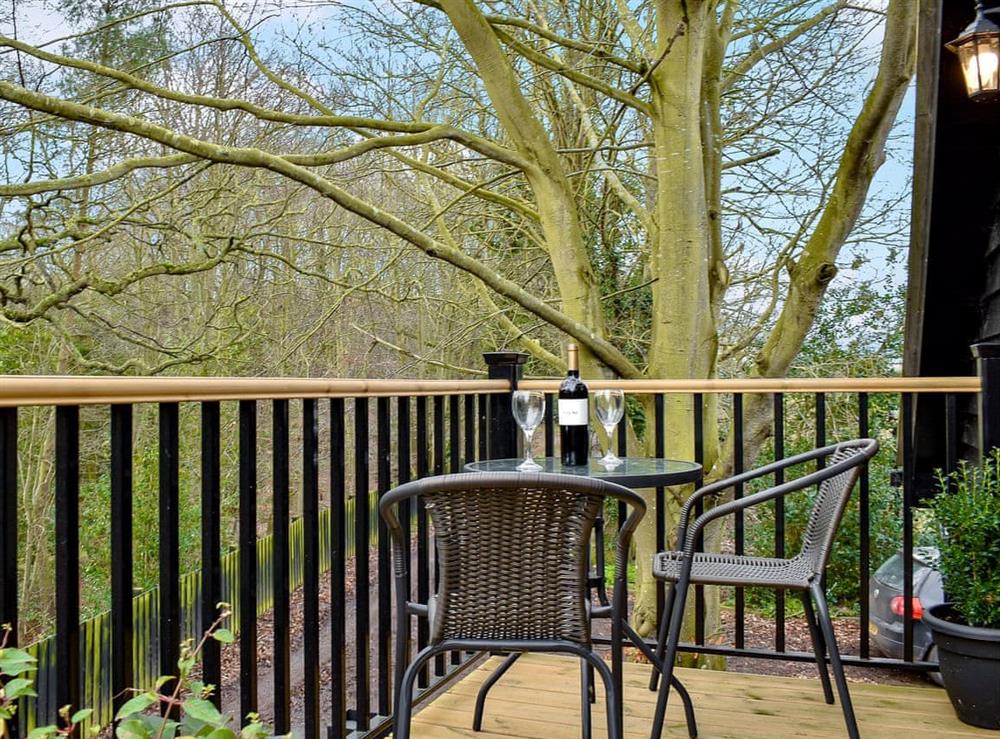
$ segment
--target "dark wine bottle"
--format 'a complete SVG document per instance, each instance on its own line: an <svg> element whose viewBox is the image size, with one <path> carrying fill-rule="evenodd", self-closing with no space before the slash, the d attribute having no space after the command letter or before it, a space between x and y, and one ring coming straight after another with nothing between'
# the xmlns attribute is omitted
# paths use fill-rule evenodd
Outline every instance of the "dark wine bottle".
<svg viewBox="0 0 1000 739"><path fill-rule="evenodd" d="M560 385L558 396L558 420L560 427L561 461L564 466L579 466L587 464L590 444L589 421L588 386L579 378L578 347L571 343L568 347L568 371L567 376Z"/></svg>

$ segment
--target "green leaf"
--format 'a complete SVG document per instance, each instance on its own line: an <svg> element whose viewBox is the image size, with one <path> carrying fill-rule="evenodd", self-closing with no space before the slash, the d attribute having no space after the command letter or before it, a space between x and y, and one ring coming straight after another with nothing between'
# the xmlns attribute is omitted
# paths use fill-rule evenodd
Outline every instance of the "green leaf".
<svg viewBox="0 0 1000 739"><path fill-rule="evenodd" d="M133 714L140 713L144 711L153 704L158 702L158 697L153 692L146 692L135 696L125 703L119 710L116 715L116 719L120 720Z"/></svg>
<svg viewBox="0 0 1000 739"><path fill-rule="evenodd" d="M160 675L155 682L155 689L158 690L164 686L168 682L174 679L176 676L166 675Z"/></svg>
<svg viewBox="0 0 1000 739"><path fill-rule="evenodd" d="M234 642L235 638L232 630L221 628L212 633L212 637L216 640L223 643L230 644Z"/></svg>
<svg viewBox="0 0 1000 739"><path fill-rule="evenodd" d="M12 676L16 676L22 673L37 670L36 666L37 660L25 651L15 648L6 648L0 651L0 674L4 674Z"/></svg>
<svg viewBox="0 0 1000 739"><path fill-rule="evenodd" d="M37 694L33 689L33 680L24 678L16 678L11 680L3 686L4 695L9 700L13 700L25 696L37 696Z"/></svg>
<svg viewBox="0 0 1000 739"><path fill-rule="evenodd" d="M116 731L116 736L120 739L151 739L151 734L147 726L140 719L130 719L119 724Z"/></svg>
<svg viewBox="0 0 1000 739"><path fill-rule="evenodd" d="M85 708L77 711L71 716L70 721L73 725L81 722L90 717L93 713L93 709L89 708Z"/></svg>
<svg viewBox="0 0 1000 739"><path fill-rule="evenodd" d="M186 715L196 720L201 721L216 727L220 727L226 723L226 719L210 701L198 698L191 698L183 702L182 708Z"/></svg>
<svg viewBox="0 0 1000 739"><path fill-rule="evenodd" d="M270 733L264 725L256 721L254 721L242 729L241 734L241 739L265 739L270 736Z"/></svg>
<svg viewBox="0 0 1000 739"><path fill-rule="evenodd" d="M207 735L207 739L236 739L236 735L232 730L227 727L220 728L217 728Z"/></svg>
<svg viewBox="0 0 1000 739"><path fill-rule="evenodd" d="M48 725L46 726L37 727L29 732L27 739L43 739L46 737L51 737L56 735L57 731L57 727L54 725Z"/></svg>

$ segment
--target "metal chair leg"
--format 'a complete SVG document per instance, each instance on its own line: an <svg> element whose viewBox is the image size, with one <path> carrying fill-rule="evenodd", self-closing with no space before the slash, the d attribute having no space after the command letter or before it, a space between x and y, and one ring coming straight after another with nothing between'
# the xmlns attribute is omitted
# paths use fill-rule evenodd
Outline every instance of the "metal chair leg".
<svg viewBox="0 0 1000 739"><path fill-rule="evenodd" d="M673 677L671 687L678 692L683 704L690 739L696 739L698 735L696 719L692 700L684 685L677 677ZM655 653L627 622L623 621L622 626L626 636L646 657L653 667L653 671L658 677L661 667L657 661ZM666 624L669 620L665 615L663 620Z"/></svg>
<svg viewBox="0 0 1000 739"><path fill-rule="evenodd" d="M682 567L681 575L674 589L667 642L662 662L662 673L651 735L651 739L660 739L662 734L670 688L673 682L673 674L685 604L690 577L692 563L692 559L686 559Z"/></svg>
<svg viewBox="0 0 1000 739"><path fill-rule="evenodd" d="M669 587L664 603L664 607L658 627L657 644L655 655L658 662L662 664L672 607L673 598L676 591L676 582ZM659 672L654 662L654 668L651 674L649 684L649 690L655 692L658 688Z"/></svg>
<svg viewBox="0 0 1000 739"><path fill-rule="evenodd" d="M426 662L441 650L434 647L427 647L419 653L406 668L396 698L396 706L393 733L394 739L410 739L410 725L412 710L413 687L420 669Z"/></svg>
<svg viewBox="0 0 1000 739"><path fill-rule="evenodd" d="M801 595L814 653L826 704L834 704L834 699L826 662L826 645L817 623L815 614L812 605L809 591L802 591Z"/></svg>
<svg viewBox="0 0 1000 739"><path fill-rule="evenodd" d="M815 580L810 584L810 589L815 600L818 613L818 620L824 635L832 669L845 720L848 735L850 739L860 739L860 736L840 657L835 635L824 592L819 582Z"/></svg>
<svg viewBox="0 0 1000 739"><path fill-rule="evenodd" d="M591 697L594 693L593 676L593 671L587 660L582 660L580 665L581 679L581 705L582 739L591 739L592 735L591 704L592 702Z"/></svg>
<svg viewBox="0 0 1000 739"><path fill-rule="evenodd" d="M479 732L481 730L486 698L489 691L510 668L523 654L519 652L515 652L507 656L501 664L484 682L478 692L476 701L473 724L473 731Z"/></svg>
<svg viewBox="0 0 1000 739"><path fill-rule="evenodd" d="M620 708L622 697L617 688L611 671L603 659L591 652L584 657L590 665L592 665L601 676L605 689L608 730L608 739L623 739L623 733Z"/></svg>

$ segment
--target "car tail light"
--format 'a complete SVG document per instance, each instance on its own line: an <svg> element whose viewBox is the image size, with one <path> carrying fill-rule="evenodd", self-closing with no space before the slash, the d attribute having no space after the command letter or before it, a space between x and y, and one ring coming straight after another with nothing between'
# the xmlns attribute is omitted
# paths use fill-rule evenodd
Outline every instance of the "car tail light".
<svg viewBox="0 0 1000 739"><path fill-rule="evenodd" d="M894 596L890 603L890 608L893 614L900 617L904 617L904 608L905 602L903 596ZM912 599L912 616L914 620L921 620L923 613L922 603L918 597L914 596Z"/></svg>

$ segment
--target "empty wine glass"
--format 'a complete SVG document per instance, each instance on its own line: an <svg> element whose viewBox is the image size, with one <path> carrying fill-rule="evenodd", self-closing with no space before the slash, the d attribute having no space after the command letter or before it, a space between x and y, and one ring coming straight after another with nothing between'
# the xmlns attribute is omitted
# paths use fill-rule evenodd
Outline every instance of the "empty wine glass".
<svg viewBox="0 0 1000 739"><path fill-rule="evenodd" d="M612 452L615 427L622 419L624 411L624 392L619 389L608 389L595 392L594 399L597 419L607 431L607 453L599 461L605 468L610 469L619 465L624 461Z"/></svg>
<svg viewBox="0 0 1000 739"><path fill-rule="evenodd" d="M532 449L532 437L537 427L541 423L545 408L545 399L543 393L535 391L519 391L512 393L512 411L516 421L523 431L525 436L525 443L524 447L525 457L523 462L516 467L518 471L539 471L543 468L533 460Z"/></svg>

